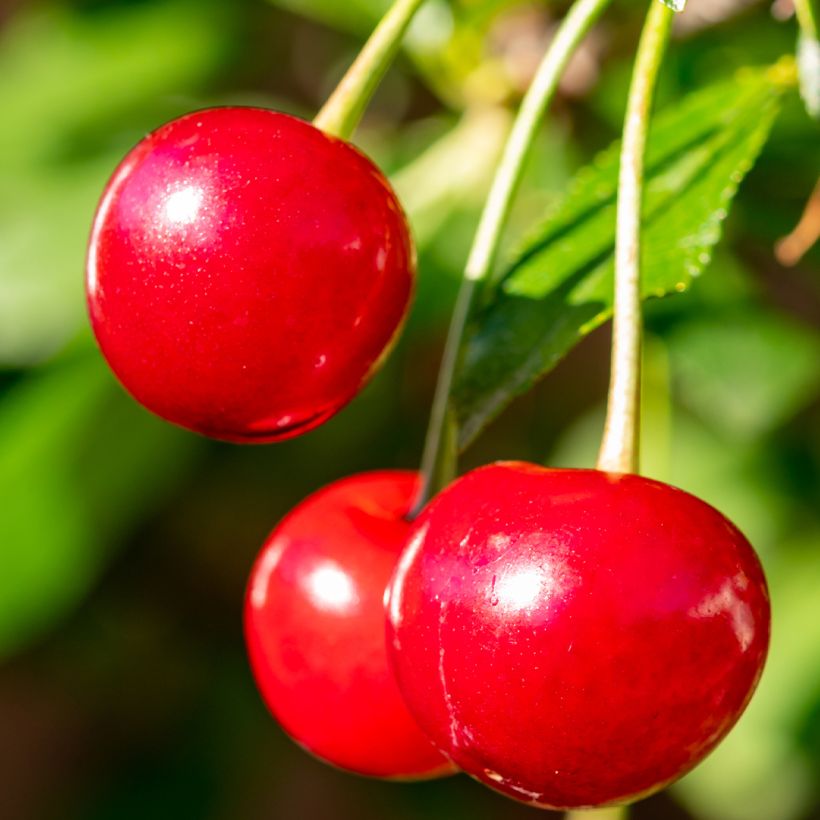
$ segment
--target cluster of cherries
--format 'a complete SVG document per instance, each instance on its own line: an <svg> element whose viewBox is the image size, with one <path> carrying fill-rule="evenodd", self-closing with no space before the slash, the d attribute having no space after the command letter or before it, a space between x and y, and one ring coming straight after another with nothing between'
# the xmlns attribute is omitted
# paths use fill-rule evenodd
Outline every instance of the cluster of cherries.
<svg viewBox="0 0 820 820"><path fill-rule="evenodd" d="M253 568L246 601L246 637L255 678L270 709L288 733L314 755L351 772L383 778L426 779L461 770L512 798L545 808L587 807L627 802L663 787L699 762L735 724L757 684L767 652L770 614L766 585L756 554L742 534L716 510L685 492L645 478L588 470L556 470L523 463L497 463L459 478L410 521L420 482L416 473L385 470L342 479L305 500L275 528ZM125 387L144 405L169 421L210 436L237 442L270 442L306 432L331 417L360 390L395 340L413 292L414 248L400 204L381 172L355 148L301 120L263 109L234 107L206 110L179 118L146 137L124 160L104 192L91 237L87 279L90 316L101 350Z"/></svg>

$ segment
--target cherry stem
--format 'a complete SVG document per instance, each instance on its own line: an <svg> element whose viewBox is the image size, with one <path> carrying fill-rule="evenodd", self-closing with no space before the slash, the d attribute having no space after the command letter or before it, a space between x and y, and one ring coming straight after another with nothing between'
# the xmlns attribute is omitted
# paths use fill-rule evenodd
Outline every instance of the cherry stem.
<svg viewBox="0 0 820 820"><path fill-rule="evenodd" d="M640 233L645 155L651 110L659 72L668 41L675 12L658 0L652 0L639 44L627 104L621 152L617 210L615 259L615 289L611 375L605 428L597 465L598 469L618 473L637 473L639 465L641 339L642 335L640 277L641 255Z"/></svg>
<svg viewBox="0 0 820 820"><path fill-rule="evenodd" d="M314 120L314 125L327 133L343 139L349 139L358 125L372 97L400 48L402 40L415 14L425 0L395 0L349 69Z"/></svg>
<svg viewBox="0 0 820 820"><path fill-rule="evenodd" d="M565 820L625 820L628 816L629 810L627 806L616 806L602 809L590 810L580 810L570 811L565 814Z"/></svg>
<svg viewBox="0 0 820 820"><path fill-rule="evenodd" d="M794 0L795 12L801 29L805 35L815 40L820 40L820 2L817 0Z"/></svg>
<svg viewBox="0 0 820 820"><path fill-rule="evenodd" d="M457 456L457 427L451 404L451 392L467 325L480 284L487 279L495 263L503 230L507 223L514 197L523 176L525 165L544 115L556 91L564 69L583 38L611 0L576 0L561 24L522 103L508 139L487 200L465 269L463 280L451 322L439 375L422 462L422 486L410 516L414 517L436 493L450 482L455 475Z"/></svg>

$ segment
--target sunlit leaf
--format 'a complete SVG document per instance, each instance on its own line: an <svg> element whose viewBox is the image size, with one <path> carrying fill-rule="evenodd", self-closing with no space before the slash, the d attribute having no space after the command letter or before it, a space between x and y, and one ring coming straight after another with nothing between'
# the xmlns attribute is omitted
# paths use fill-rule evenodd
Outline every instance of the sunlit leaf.
<svg viewBox="0 0 820 820"><path fill-rule="evenodd" d="M586 335L610 317L612 309L614 233L618 167L618 145L614 146L578 174L563 202L526 245L474 319L457 381L454 402L461 429L461 442L464 446L516 396L526 391ZM717 84L695 93L658 116L652 127L647 162L646 196L644 210L642 291L647 298L683 291L705 268L721 235L722 225L739 184L758 156L779 108L782 89L777 71L747 71L731 82Z"/></svg>

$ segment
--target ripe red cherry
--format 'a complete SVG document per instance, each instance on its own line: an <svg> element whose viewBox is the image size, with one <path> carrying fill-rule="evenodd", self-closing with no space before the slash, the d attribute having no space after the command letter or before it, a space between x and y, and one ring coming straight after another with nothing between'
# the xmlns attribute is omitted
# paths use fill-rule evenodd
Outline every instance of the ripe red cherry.
<svg viewBox="0 0 820 820"><path fill-rule="evenodd" d="M745 708L761 674L769 639L770 611L765 580L755 552L737 529L716 510L685 492L642 477L581 470L553 470L515 462L478 469L450 486L420 515L392 582L389 601L388 645L401 690L421 727L460 768L508 796L546 808L579 808L626 802L659 789L694 766L723 738Z"/></svg>
<svg viewBox="0 0 820 820"><path fill-rule="evenodd" d="M93 328L105 357L126 388L147 407L172 422L213 437L242 442L278 440L302 433L325 421L347 403L371 375L396 335L411 297L414 273L414 253L405 218L395 195L378 169L354 148L303 121L270 110L242 107L203 110L174 120L148 136L129 153L109 183L98 210L90 242L87 276L88 302Z"/></svg>
<svg viewBox="0 0 820 820"><path fill-rule="evenodd" d="M336 766L359 774L388 778L426 778L451 773L453 767L433 747L408 712L388 664L385 643L384 591L406 540L410 525L404 519L414 499L418 481L416 473L389 471L364 474L339 481L308 498L286 517L266 542L251 575L245 609L246 640L257 684L271 711L291 737L315 755Z"/></svg>

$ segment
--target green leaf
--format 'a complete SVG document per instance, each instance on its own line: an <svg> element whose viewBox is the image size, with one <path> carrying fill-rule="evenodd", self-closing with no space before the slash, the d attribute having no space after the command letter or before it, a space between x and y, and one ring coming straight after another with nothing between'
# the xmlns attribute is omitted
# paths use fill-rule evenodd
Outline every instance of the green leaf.
<svg viewBox="0 0 820 820"><path fill-rule="evenodd" d="M83 355L23 381L4 396L0 411L0 542L4 562L0 574L0 657L6 656L45 631L87 593L119 537L170 489L190 461L197 439L148 415L115 385L99 355Z"/></svg>
<svg viewBox="0 0 820 820"><path fill-rule="evenodd" d="M664 4L671 9L676 12L682 12L684 9L686 4L686 0L661 0Z"/></svg>
<svg viewBox="0 0 820 820"><path fill-rule="evenodd" d="M454 404L461 429L460 442L463 448L516 396L527 391L586 335L606 321L612 313L614 235L619 151L617 143L576 176L565 199L521 251L474 318L454 390ZM657 117L652 126L648 150L643 226L643 293L646 299L683 291L704 270L721 235L722 225L738 187L759 154L778 111L784 83L778 70L747 70L733 80L700 90Z"/></svg>

